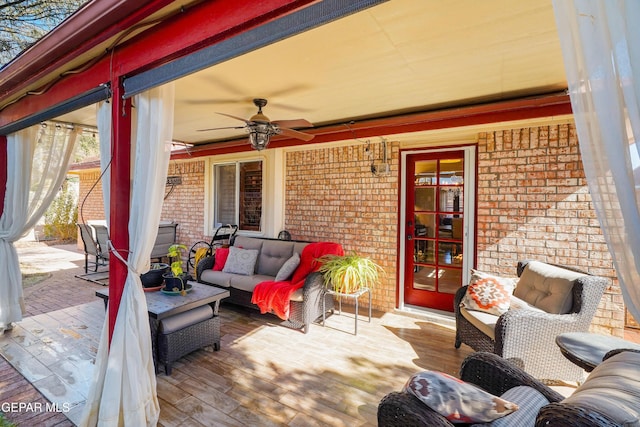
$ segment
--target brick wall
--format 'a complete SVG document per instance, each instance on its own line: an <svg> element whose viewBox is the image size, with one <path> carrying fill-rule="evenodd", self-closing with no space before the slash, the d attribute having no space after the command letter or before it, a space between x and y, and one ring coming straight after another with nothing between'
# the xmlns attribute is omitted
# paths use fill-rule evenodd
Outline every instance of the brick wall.
<svg viewBox="0 0 640 427"><path fill-rule="evenodd" d="M371 159L365 152L365 144L356 144L349 146L331 147L291 152L286 155L285 227L292 235L293 239L316 241L334 241L342 244L346 251L355 251L371 258L384 268L386 276L373 292L373 307L385 311L391 311L395 308L397 247L398 169L398 143L388 143L388 153L391 172L384 176L374 176L371 171ZM381 145L375 142L372 146L374 158L381 159Z"/></svg>
<svg viewBox="0 0 640 427"><path fill-rule="evenodd" d="M205 190L205 160L196 160L188 162L170 162L168 176L181 176L182 181L181 185L176 185L171 193L166 196L163 206L161 219L166 220L173 220L179 223L177 235L177 242L190 246L201 239L210 240L210 236L206 237L202 235L203 229L205 208L204 204ZM166 195L171 187L167 187L165 193Z"/></svg>
<svg viewBox="0 0 640 427"><path fill-rule="evenodd" d="M91 171L83 171L79 173L79 191L78 222L85 223L90 220L103 220L104 218L102 186L100 180L100 172L96 170Z"/></svg>
<svg viewBox="0 0 640 427"><path fill-rule="evenodd" d="M479 269L512 276L518 259L533 258L547 262L573 266L612 279L592 324L592 330L622 336L624 323L624 308L612 261L603 237L586 184L575 128L573 124L517 129L480 134L478 142L478 217L477 260Z"/></svg>
<svg viewBox="0 0 640 427"><path fill-rule="evenodd" d="M165 200L163 206L161 220L173 220L179 223L177 231L177 241L189 247L198 240L204 239L208 241L211 237L202 235L204 219L204 188L205 178L204 174L205 164L203 160L187 162L170 162L168 176L181 176L182 181L181 185L176 185L171 193L169 185L165 189ZM105 218L103 210L102 189L98 171L80 172L79 222L86 222L90 220L101 220Z"/></svg>

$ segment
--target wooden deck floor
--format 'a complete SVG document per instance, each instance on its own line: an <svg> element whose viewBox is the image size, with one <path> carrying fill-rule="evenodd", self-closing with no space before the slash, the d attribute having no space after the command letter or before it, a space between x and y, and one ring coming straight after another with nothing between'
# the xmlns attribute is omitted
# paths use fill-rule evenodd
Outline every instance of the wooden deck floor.
<svg viewBox="0 0 640 427"><path fill-rule="evenodd" d="M346 312L328 318L326 327L314 324L308 334L280 326L277 318L261 315L257 312L223 305L221 309L221 350L216 352L209 348L192 353L176 363L171 376L157 374L157 390L161 405L160 426L341 426L376 425L377 402L388 392L400 389L411 374L422 369L438 370L457 375L461 360L472 351L467 347L457 350L453 347L453 329L429 321L397 314L375 314L371 324L361 314L357 336L353 335L353 313ZM72 410L64 414L74 423L78 422L90 384L98 337L104 317L103 304L96 301L30 317L0 338L0 353L50 401L62 405L72 403Z"/></svg>

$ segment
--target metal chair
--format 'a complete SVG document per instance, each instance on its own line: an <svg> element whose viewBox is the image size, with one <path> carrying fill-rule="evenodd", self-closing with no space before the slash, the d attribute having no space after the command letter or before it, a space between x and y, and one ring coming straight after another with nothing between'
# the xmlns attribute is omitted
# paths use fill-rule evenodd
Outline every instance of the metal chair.
<svg viewBox="0 0 640 427"><path fill-rule="evenodd" d="M99 265L105 265L108 260L108 250L105 256L98 241L94 237L92 226L85 224L80 224L79 222L78 226L83 244L85 255L85 273L89 273L89 263L90 265L89 257L91 256L95 257L95 261L90 263L94 265L94 272L97 272Z"/></svg>

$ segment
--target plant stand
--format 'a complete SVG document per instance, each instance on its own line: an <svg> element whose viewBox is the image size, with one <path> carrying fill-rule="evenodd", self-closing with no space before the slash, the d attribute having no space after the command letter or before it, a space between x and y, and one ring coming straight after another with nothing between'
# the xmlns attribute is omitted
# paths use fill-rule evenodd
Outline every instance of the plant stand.
<svg viewBox="0 0 640 427"><path fill-rule="evenodd" d="M325 294L334 295L338 297L339 305L339 310L338 314L341 315L342 307L341 300L342 302L342 297L355 298L355 320L354 335L357 335L358 325L359 299L360 296L368 292L368 322L371 323L372 305L372 297L370 288L364 287L359 290L355 292L351 293L342 293L327 289L323 290ZM322 297L323 303L323 315L322 326L325 326L326 313L325 304L326 300Z"/></svg>

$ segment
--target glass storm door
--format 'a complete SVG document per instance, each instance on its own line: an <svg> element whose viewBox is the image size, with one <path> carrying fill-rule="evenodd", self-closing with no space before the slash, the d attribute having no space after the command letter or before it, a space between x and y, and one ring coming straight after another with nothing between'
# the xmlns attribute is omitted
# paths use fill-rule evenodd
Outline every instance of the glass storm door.
<svg viewBox="0 0 640 427"><path fill-rule="evenodd" d="M405 238L404 303L413 305L448 311L452 311L454 294L462 285L464 258L463 247L464 231L464 151L449 151L435 153L411 155L407 156Z"/></svg>

